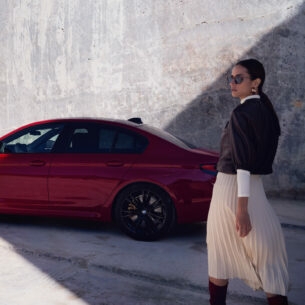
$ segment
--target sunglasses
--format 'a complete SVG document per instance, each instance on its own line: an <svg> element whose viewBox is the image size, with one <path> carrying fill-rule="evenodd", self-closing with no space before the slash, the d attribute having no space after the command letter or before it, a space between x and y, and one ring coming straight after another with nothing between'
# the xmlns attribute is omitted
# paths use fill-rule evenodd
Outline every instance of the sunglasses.
<svg viewBox="0 0 305 305"><path fill-rule="evenodd" d="M234 84L241 84L244 80L245 79L249 78L248 79L250 78L248 77L246 77L241 75L231 76L233 75L227 77L228 84L232 84L231 83L233 80Z"/></svg>

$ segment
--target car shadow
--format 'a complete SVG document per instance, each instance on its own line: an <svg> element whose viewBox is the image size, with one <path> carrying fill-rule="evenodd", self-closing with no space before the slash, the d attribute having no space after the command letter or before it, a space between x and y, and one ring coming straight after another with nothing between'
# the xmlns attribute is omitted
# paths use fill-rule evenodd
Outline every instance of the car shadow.
<svg viewBox="0 0 305 305"><path fill-rule="evenodd" d="M97 221L91 220L87 220L75 218L66 218L31 216L9 215L0 215L0 225L11 225L17 228L21 227L25 228L28 227L39 229L39 228L65 230L75 231L100 232L110 233L114 235L118 235L122 234L118 227L117 227L115 223L108 223Z"/></svg>
<svg viewBox="0 0 305 305"><path fill-rule="evenodd" d="M176 239L183 238L187 237L196 238L198 237L202 239L205 238L206 232L206 223L204 222L197 222L197 223L177 224L172 230L164 239Z"/></svg>
<svg viewBox="0 0 305 305"><path fill-rule="evenodd" d="M39 229L43 228L50 229L77 231L81 230L85 232L103 233L107 234L108 233L115 236L120 236L123 238L132 239L124 234L115 223L107 223L98 221L79 219L71 218L73 219L50 217L45 217L10 215L0 215L0 225L11 225L17 228L20 227L29 227ZM192 237L196 237L205 235L206 229L206 222L198 222L196 223L178 224L173 227L169 233L164 236L161 240L167 240L176 239L189 236Z"/></svg>

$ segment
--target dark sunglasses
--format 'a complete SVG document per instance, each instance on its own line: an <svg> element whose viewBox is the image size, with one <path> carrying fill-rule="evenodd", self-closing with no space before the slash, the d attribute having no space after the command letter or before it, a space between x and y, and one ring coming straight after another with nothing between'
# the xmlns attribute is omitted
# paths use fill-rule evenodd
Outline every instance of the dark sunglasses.
<svg viewBox="0 0 305 305"><path fill-rule="evenodd" d="M230 85L233 80L234 84L241 84L244 80L245 79L250 77L245 77L241 75L237 75L235 76L229 75L231 76L227 76L228 85L229 83Z"/></svg>

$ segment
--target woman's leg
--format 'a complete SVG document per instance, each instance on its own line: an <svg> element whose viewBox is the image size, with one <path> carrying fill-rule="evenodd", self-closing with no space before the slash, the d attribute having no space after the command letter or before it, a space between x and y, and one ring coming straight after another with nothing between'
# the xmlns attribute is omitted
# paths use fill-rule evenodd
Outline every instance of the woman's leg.
<svg viewBox="0 0 305 305"><path fill-rule="evenodd" d="M213 305L226 305L226 297L228 284L228 280L226 279L218 279L210 277L209 278L209 284L210 300L210 304Z"/></svg>
<svg viewBox="0 0 305 305"><path fill-rule="evenodd" d="M268 293L266 293L267 298L268 302L269 305L288 305L288 301L287 296L276 295Z"/></svg>

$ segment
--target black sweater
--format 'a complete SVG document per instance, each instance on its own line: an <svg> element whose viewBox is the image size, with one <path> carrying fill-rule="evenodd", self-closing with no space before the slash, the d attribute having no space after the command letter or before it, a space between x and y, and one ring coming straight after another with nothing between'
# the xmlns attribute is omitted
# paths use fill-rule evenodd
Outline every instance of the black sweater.
<svg viewBox="0 0 305 305"><path fill-rule="evenodd" d="M219 160L217 166L217 171L230 174L236 174L237 169L247 170L252 174L268 174L272 173L272 167L278 144L279 132L277 126L277 118L268 106L264 102L259 99L254 98L246 100L243 104L238 105L232 112L229 122L227 123L222 135Z"/></svg>

